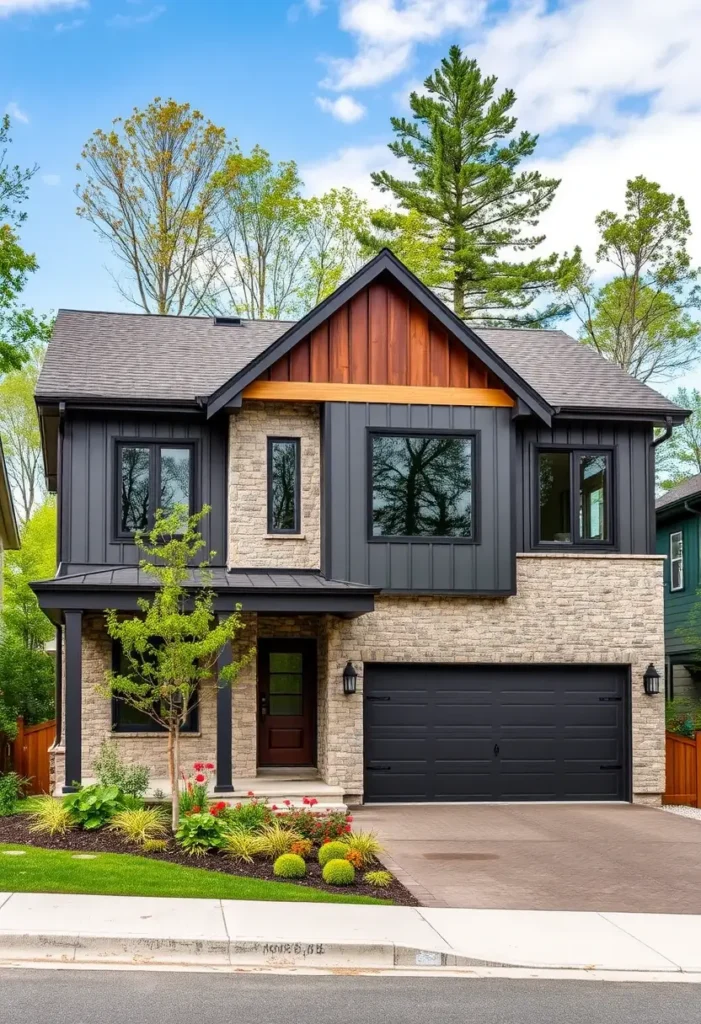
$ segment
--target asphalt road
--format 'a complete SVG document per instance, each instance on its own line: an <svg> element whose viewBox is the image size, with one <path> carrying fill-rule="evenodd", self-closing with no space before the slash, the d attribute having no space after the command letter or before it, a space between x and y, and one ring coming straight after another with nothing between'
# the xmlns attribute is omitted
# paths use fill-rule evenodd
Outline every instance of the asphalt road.
<svg viewBox="0 0 701 1024"><path fill-rule="evenodd" d="M701 986L685 984L472 979L258 975L224 975L185 973L108 972L18 969L0 971L0 1024L28 1021L34 1024L260 1024L317 1021L327 1024L484 1024L689 1024L700 1019Z"/></svg>

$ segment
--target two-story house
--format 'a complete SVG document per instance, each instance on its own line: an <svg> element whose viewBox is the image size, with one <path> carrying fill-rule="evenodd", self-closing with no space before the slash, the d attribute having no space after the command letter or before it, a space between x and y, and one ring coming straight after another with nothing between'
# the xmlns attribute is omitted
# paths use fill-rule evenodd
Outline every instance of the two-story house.
<svg viewBox="0 0 701 1024"><path fill-rule="evenodd" d="M385 250L298 323L60 311L37 389L49 486L59 492L59 574L34 586L42 607L60 629L59 740L53 755L58 788L82 779L105 736L113 736L125 758L148 763L166 777L166 742L146 719L95 694L95 685L120 657L104 630L104 608L134 613L138 598L152 592L153 580L139 570L132 532L176 500L213 507L204 527L208 549L213 549L217 611L226 614L240 603L247 628L240 644L258 651L232 690L211 684L183 736L183 754L216 762L218 791L230 792L233 779L312 769L352 801L636 800L658 802L664 787L664 697L646 695L642 678L649 664L664 665L662 558L655 553L653 426L682 422L685 412L560 331L472 329L458 318Z"/></svg>

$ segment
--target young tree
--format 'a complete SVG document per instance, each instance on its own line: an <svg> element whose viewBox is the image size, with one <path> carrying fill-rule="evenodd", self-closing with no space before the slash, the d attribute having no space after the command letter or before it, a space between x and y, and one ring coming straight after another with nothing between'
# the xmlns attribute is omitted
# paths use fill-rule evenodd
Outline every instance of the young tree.
<svg viewBox="0 0 701 1024"><path fill-rule="evenodd" d="M375 252L385 243L409 260L409 265L449 302L460 317L485 323L542 325L563 314L562 303L551 303L539 312L532 308L534 301L572 271L574 260L553 255L526 259L522 255L542 244L545 236L529 233L552 202L560 181L544 177L536 170L518 171L519 164L534 154L538 138L524 131L515 134L517 120L511 113L516 97L511 89L495 97L496 77L483 77L476 62L465 57L458 46L453 46L439 68L424 81L425 94L411 93L412 120L394 117L390 121L397 138L389 146L394 155L408 163L416 177L403 180L384 171L371 174L374 185L393 196L400 210L388 215L387 210L370 217L378 233L360 232L365 252Z"/></svg>
<svg viewBox="0 0 701 1024"><path fill-rule="evenodd" d="M698 284L699 270L692 267L687 245L691 230L689 216L683 199L661 191L659 185L639 176L627 182L624 215L605 210L596 219L601 241L596 254L597 261L613 268L615 276L600 288L596 286L592 269L580 265L565 283L564 292L581 324L580 339L643 382L653 379L661 381L676 377L696 361L700 353L701 323L689 313L701 307L701 290Z"/></svg>
<svg viewBox="0 0 701 1024"><path fill-rule="evenodd" d="M27 361L21 369L10 372L0 382L0 432L6 456L8 473L20 524L27 522L36 508L45 500L42 451L39 425L34 398L34 393L46 346L35 341L27 346Z"/></svg>
<svg viewBox="0 0 701 1024"><path fill-rule="evenodd" d="M223 167L228 148L225 132L188 105L158 97L143 110L136 108L128 119L117 118L111 131L96 130L81 152L88 172L84 183L75 189L82 204L76 213L93 224L100 235L110 243L116 256L127 268L132 285L126 288L116 282L123 296L146 311L174 315L197 313L201 308L201 295L193 291L193 277L216 240L214 218L222 197L221 190L212 188L212 176Z"/></svg>
<svg viewBox="0 0 701 1024"><path fill-rule="evenodd" d="M682 424L674 428L671 438L656 449L656 467L660 485L664 490L668 490L690 477L701 473L701 392L697 389L689 389L681 387L672 395L672 400L681 407L692 411L692 415Z"/></svg>
<svg viewBox="0 0 701 1024"><path fill-rule="evenodd" d="M124 619L114 609L106 612L107 631L110 637L119 641L130 669L129 676L107 671L104 682L97 690L104 696L117 698L146 714L167 731L169 774L172 798L172 828L177 829L179 817L179 741L180 731L192 709L198 703L202 685L216 674L217 659L225 645L233 640L243 627L239 611L217 622L213 608L214 596L205 562L200 563L201 586L194 594L187 586L192 560L205 544L197 527L209 508L189 516L185 505L176 505L168 515L157 509L154 527L147 534L136 532L135 541L146 557L140 563L141 568L156 578L158 585L154 599L139 599L140 615ZM219 671L218 685L230 685L253 654L249 652Z"/></svg>

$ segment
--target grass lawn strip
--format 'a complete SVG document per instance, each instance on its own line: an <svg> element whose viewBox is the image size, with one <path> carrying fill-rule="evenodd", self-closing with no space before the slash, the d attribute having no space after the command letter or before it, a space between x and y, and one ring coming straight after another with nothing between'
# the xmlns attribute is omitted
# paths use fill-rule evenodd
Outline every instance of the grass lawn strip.
<svg viewBox="0 0 701 1024"><path fill-rule="evenodd" d="M52 850L17 844L0 844L0 892L39 892L225 899L387 905L388 901L369 897L332 893L293 884L249 878L129 854L99 853L92 860L76 859L72 852ZM24 850L24 856L5 856L3 850Z"/></svg>

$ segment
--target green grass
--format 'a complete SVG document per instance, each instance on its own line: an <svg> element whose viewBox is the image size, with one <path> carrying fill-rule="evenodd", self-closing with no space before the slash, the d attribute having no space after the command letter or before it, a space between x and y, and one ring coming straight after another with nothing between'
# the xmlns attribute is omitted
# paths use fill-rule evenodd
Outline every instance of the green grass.
<svg viewBox="0 0 701 1024"><path fill-rule="evenodd" d="M50 850L15 844L0 844L0 892L41 892L144 896L216 898L247 900L372 904L388 905L388 901L359 896L332 893L292 884L241 877L132 855L107 853L97 854L94 860L76 860L71 852ZM26 850L25 856L5 856L3 850Z"/></svg>

